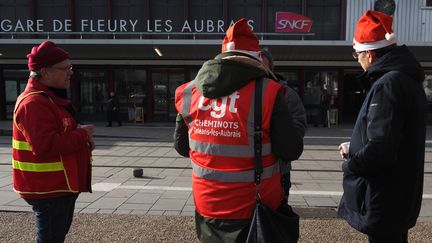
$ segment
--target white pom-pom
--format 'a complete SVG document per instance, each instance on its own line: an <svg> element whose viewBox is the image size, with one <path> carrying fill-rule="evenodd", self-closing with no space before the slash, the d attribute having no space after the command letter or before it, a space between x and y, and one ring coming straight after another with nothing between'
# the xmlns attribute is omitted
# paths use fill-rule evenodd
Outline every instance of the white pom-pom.
<svg viewBox="0 0 432 243"><path fill-rule="evenodd" d="M226 45L226 50L235 50L235 43L233 42L228 42Z"/></svg>
<svg viewBox="0 0 432 243"><path fill-rule="evenodd" d="M385 36L386 39L390 41L395 40L395 34L393 33L386 33Z"/></svg>

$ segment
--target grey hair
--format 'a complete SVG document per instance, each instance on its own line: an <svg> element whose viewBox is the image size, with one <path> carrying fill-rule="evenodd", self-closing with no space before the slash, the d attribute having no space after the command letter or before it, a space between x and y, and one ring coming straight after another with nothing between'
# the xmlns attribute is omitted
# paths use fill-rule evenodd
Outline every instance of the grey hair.
<svg viewBox="0 0 432 243"><path fill-rule="evenodd" d="M40 79L41 75L41 74L39 70L37 71L30 71L29 77L38 80Z"/></svg>

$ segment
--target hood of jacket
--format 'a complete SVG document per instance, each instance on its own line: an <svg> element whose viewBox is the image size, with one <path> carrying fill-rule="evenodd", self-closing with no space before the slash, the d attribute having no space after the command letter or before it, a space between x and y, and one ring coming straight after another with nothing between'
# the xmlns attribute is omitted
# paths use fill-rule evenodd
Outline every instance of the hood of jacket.
<svg viewBox="0 0 432 243"><path fill-rule="evenodd" d="M270 70L259 60L246 54L235 52L227 52L218 55L213 59L205 62L195 78L195 82L196 86L202 95L207 98L217 98L226 96L241 88L252 80L270 75Z"/></svg>
<svg viewBox="0 0 432 243"><path fill-rule="evenodd" d="M399 71L407 75L417 82L421 83L424 79L425 75L423 69L418 62L414 56L404 44L395 48L378 59L362 76L370 77L373 81L379 78L388 72L393 71Z"/></svg>

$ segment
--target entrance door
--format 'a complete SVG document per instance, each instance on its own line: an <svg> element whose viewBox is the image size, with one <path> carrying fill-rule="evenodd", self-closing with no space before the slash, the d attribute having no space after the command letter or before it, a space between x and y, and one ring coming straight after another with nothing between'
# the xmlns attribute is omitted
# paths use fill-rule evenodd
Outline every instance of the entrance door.
<svg viewBox="0 0 432 243"><path fill-rule="evenodd" d="M5 89L6 97L6 119L13 119L13 112L16 100L19 94L21 94L24 90L27 84L27 83L29 72L28 70L4 70Z"/></svg>
<svg viewBox="0 0 432 243"><path fill-rule="evenodd" d="M343 108L342 118L343 122L348 123L354 123L359 112L366 95L368 88L369 88L366 82L357 78L362 72L351 71L347 71L344 73L343 88L343 105L342 110Z"/></svg>
<svg viewBox="0 0 432 243"><path fill-rule="evenodd" d="M107 96L106 91L106 70L78 70L75 74L80 85L80 103L79 107L80 111L80 119L85 120L105 120L106 115L105 114L104 102L105 102Z"/></svg>
<svg viewBox="0 0 432 243"><path fill-rule="evenodd" d="M177 113L174 105L174 101L175 89L183 83L185 82L185 78L184 69L152 69L153 95L153 121L158 121L169 122L174 121Z"/></svg>

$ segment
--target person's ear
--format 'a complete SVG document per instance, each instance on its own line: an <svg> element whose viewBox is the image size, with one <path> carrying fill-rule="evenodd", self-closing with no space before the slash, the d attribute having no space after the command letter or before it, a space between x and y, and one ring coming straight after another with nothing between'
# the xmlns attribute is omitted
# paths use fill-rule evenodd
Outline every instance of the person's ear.
<svg viewBox="0 0 432 243"><path fill-rule="evenodd" d="M373 63L376 59L376 53L373 51L369 51L371 50L367 51L366 52L366 53L368 56L367 55L369 63Z"/></svg>
<svg viewBox="0 0 432 243"><path fill-rule="evenodd" d="M42 76L47 76L47 74L48 72L46 67L42 67L40 70L41 77Z"/></svg>

